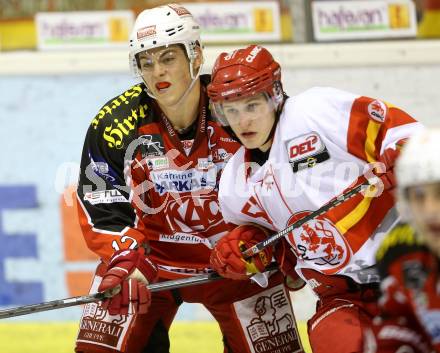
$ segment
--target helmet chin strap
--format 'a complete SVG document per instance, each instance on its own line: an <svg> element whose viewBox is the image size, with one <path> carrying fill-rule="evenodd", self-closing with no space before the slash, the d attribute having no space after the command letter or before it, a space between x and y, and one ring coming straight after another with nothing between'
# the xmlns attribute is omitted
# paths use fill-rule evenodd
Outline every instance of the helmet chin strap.
<svg viewBox="0 0 440 353"><path fill-rule="evenodd" d="M282 110L286 101L287 95L286 97L283 93L283 99L279 104L275 112L275 118L271 129L267 138L263 143L261 146L265 145L269 140L273 138Z"/></svg>

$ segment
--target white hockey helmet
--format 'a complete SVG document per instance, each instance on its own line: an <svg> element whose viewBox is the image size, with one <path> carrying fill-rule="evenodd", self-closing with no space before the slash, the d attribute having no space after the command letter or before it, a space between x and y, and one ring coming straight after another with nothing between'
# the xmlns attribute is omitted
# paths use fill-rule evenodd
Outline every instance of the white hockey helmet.
<svg viewBox="0 0 440 353"><path fill-rule="evenodd" d="M440 128L426 128L412 135L404 147L401 154L396 163L396 174L398 189L398 206L403 219L407 221L411 219L407 197L407 189L408 187L431 183L440 182Z"/></svg>
<svg viewBox="0 0 440 353"><path fill-rule="evenodd" d="M136 55L146 50L163 46L168 46L174 44L183 44L190 63L191 78L195 76L192 71L192 64L198 54L195 49L197 45L201 46L200 33L200 27L190 12L184 6L177 4L169 4L145 10L138 15L129 39L129 58L131 71L135 77L142 76L137 64Z"/></svg>
<svg viewBox="0 0 440 353"><path fill-rule="evenodd" d="M427 183L440 182L440 128L433 128L420 131L410 138L404 147L400 157L396 163L396 175L399 189L405 190L408 187Z"/></svg>

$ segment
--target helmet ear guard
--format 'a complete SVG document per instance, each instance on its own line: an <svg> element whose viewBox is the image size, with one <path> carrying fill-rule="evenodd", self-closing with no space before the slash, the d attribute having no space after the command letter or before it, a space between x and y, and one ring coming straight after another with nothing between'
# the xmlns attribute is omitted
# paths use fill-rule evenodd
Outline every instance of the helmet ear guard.
<svg viewBox="0 0 440 353"><path fill-rule="evenodd" d="M278 110L282 104L285 98L285 96L282 85L280 81L276 81L273 85L273 94L272 98L275 104L276 110L277 112Z"/></svg>

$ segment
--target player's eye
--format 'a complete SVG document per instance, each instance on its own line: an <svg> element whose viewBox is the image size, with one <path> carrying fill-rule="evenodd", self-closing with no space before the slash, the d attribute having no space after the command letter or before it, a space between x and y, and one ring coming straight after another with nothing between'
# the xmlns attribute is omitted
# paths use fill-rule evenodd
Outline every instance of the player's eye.
<svg viewBox="0 0 440 353"><path fill-rule="evenodd" d="M162 55L160 59L160 63L166 65L170 65L174 63L176 59L176 55L175 52L171 51L172 52L167 52L163 55Z"/></svg>
<svg viewBox="0 0 440 353"><path fill-rule="evenodd" d="M255 112L258 108L260 104L261 103L254 102L253 103L249 103L247 106L246 110L249 112Z"/></svg>
<svg viewBox="0 0 440 353"><path fill-rule="evenodd" d="M154 64L153 60L151 59L141 59L141 68L144 70L149 70L153 68Z"/></svg>
<svg viewBox="0 0 440 353"><path fill-rule="evenodd" d="M238 110L234 108L228 108L224 109L224 111L225 115L230 116L234 116L238 115Z"/></svg>

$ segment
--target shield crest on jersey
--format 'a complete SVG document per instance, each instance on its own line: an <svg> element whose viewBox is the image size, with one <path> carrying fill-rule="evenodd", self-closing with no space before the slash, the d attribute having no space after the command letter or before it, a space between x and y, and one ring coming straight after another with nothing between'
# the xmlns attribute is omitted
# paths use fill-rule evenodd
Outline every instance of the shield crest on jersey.
<svg viewBox="0 0 440 353"><path fill-rule="evenodd" d="M300 227L295 229L288 234L287 238L299 260L306 262L312 268L326 274L337 274L350 261L352 254L351 249L347 241L330 220L322 216L320 216L307 222ZM304 211L293 215L288 222L288 226L311 213L310 211Z"/></svg>

